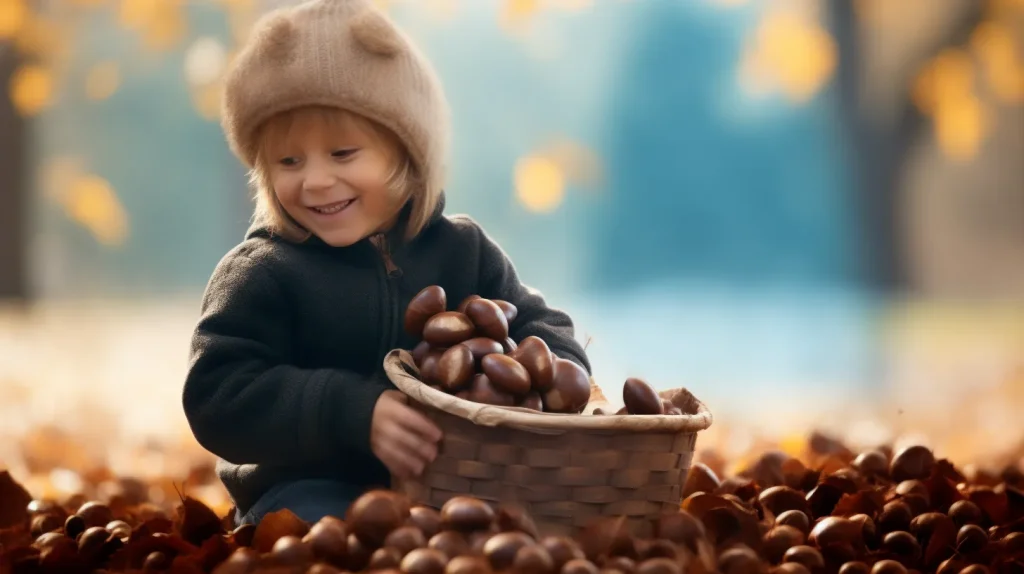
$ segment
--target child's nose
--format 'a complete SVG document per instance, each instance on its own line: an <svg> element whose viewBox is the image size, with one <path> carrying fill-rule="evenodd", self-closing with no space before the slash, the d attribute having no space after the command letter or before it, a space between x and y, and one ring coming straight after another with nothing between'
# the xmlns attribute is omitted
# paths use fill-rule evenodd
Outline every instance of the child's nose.
<svg viewBox="0 0 1024 574"><path fill-rule="evenodd" d="M304 179L304 188L311 191L321 190L331 187L335 182L335 178L329 167L320 163L310 163L307 168Z"/></svg>

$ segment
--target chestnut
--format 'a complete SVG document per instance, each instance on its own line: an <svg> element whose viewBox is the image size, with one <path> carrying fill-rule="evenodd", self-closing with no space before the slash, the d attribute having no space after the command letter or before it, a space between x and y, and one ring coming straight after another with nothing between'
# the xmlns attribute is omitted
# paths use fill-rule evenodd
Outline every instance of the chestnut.
<svg viewBox="0 0 1024 574"><path fill-rule="evenodd" d="M348 509L346 522L349 528L361 541L374 548L380 547L389 533L403 524L409 515L409 505L399 494L384 490L372 490L358 497Z"/></svg>
<svg viewBox="0 0 1024 574"><path fill-rule="evenodd" d="M498 340L508 337L509 333L509 325L506 317L501 308L489 299L479 298L469 302L466 308L465 313L476 327L477 332L481 335Z"/></svg>
<svg viewBox="0 0 1024 574"><path fill-rule="evenodd" d="M928 477L935 464L935 458L931 451L924 446L916 445L905 448L894 456L890 465L890 475L893 481L898 482L913 479L924 479Z"/></svg>
<svg viewBox="0 0 1024 574"><path fill-rule="evenodd" d="M857 544L861 542L861 525L847 518L834 516L830 516L822 519L815 524L808 538L816 547L823 548L832 544Z"/></svg>
<svg viewBox="0 0 1024 574"><path fill-rule="evenodd" d="M400 567L402 572L408 574L444 574L444 569L447 565L447 557L438 551L432 548L417 548L403 558L399 567Z"/></svg>
<svg viewBox="0 0 1024 574"><path fill-rule="evenodd" d="M474 402L499 406L513 406L515 401L514 396L510 394L497 389L490 380L487 375L481 373L474 376L467 394L466 399Z"/></svg>
<svg viewBox="0 0 1024 574"><path fill-rule="evenodd" d="M885 454L877 450L873 450L860 453L853 462L853 465L864 475L869 477L874 476L887 476L889 469L889 461Z"/></svg>
<svg viewBox="0 0 1024 574"><path fill-rule="evenodd" d="M412 298L407 307L404 319L404 329L410 335L417 338L422 337L426 322L433 316L445 311L447 303L445 290L436 284L425 288Z"/></svg>
<svg viewBox="0 0 1024 574"><path fill-rule="evenodd" d="M507 301L495 299L493 301L502 311L506 317L507 323L511 326L517 316L517 309L515 305Z"/></svg>
<svg viewBox="0 0 1024 574"><path fill-rule="evenodd" d="M450 560L445 570L445 574L492 574L492 571L488 563L482 558L475 556L458 556Z"/></svg>
<svg viewBox="0 0 1024 574"><path fill-rule="evenodd" d="M870 568L866 563L858 561L849 561L842 565L839 570L839 574L870 574Z"/></svg>
<svg viewBox="0 0 1024 574"><path fill-rule="evenodd" d="M438 511L428 506L420 505L416 505L411 508L407 524L417 527L428 540L440 531L440 516Z"/></svg>
<svg viewBox="0 0 1024 574"><path fill-rule="evenodd" d="M524 533L516 531L496 533L488 539L483 548L483 554L488 560L494 570L502 571L511 567L518 552L522 548L532 545L534 542L532 538Z"/></svg>
<svg viewBox="0 0 1024 574"><path fill-rule="evenodd" d="M406 525L398 528L390 532L384 540L384 546L396 549L399 553L403 557L416 548L421 548L426 546L426 539L422 531L415 527Z"/></svg>
<svg viewBox="0 0 1024 574"><path fill-rule="evenodd" d="M742 545L737 545L722 552L718 558L718 569L723 574L755 574L761 571L761 564L760 559L756 553L749 547Z"/></svg>
<svg viewBox="0 0 1024 574"><path fill-rule="evenodd" d="M326 562L337 567L343 567L345 563L345 557L347 553L347 540L348 536L345 523L335 517L325 516L315 523L303 537L302 541L308 544L315 559Z"/></svg>
<svg viewBox="0 0 1024 574"><path fill-rule="evenodd" d="M554 562L549 553L541 546L534 544L530 544L522 547L517 551L513 559L511 572L515 574L552 574L555 572L554 567Z"/></svg>
<svg viewBox="0 0 1024 574"><path fill-rule="evenodd" d="M871 574L907 574L907 569L899 562L889 559L883 559L874 563L871 570Z"/></svg>
<svg viewBox="0 0 1024 574"><path fill-rule="evenodd" d="M591 562L584 558L579 559L574 559L566 562L560 570L560 574L599 574L599 569Z"/></svg>
<svg viewBox="0 0 1024 574"><path fill-rule="evenodd" d="M435 315L426 321L423 331L423 338L435 347L447 347L456 345L472 337L475 328L469 317L462 313L451 311L446 311Z"/></svg>
<svg viewBox="0 0 1024 574"><path fill-rule="evenodd" d="M638 574L682 574L683 571L678 561L663 557L656 557L644 561L638 565L635 571Z"/></svg>
<svg viewBox="0 0 1024 574"><path fill-rule="evenodd" d="M416 366L422 370L423 362L424 359L431 348L430 344L426 341L420 341L413 349L411 353Z"/></svg>
<svg viewBox="0 0 1024 574"><path fill-rule="evenodd" d="M810 546L804 545L797 545L787 550L783 557L783 562L796 562L801 564L807 568L811 572L824 568L824 559L819 550Z"/></svg>
<svg viewBox="0 0 1024 574"><path fill-rule="evenodd" d="M474 367L473 354L468 347L460 344L449 348L438 358L435 373L435 379L447 392L457 392L468 384L474 373Z"/></svg>
<svg viewBox="0 0 1024 574"><path fill-rule="evenodd" d="M392 569L398 568L403 559L403 555L398 549L391 547L382 547L375 550L370 558L367 568L372 571Z"/></svg>
<svg viewBox="0 0 1024 574"><path fill-rule="evenodd" d="M795 527L787 525L777 525L763 535L763 553L770 562L774 564L781 562L784 555L792 547L805 544L805 537L803 533Z"/></svg>
<svg viewBox="0 0 1024 574"><path fill-rule="evenodd" d="M534 389L543 392L551 389L554 375L554 356L545 341L537 336L528 336L520 342L517 348L511 355L514 359L525 367L528 372Z"/></svg>
<svg viewBox="0 0 1024 574"><path fill-rule="evenodd" d="M590 393L590 383L588 373L581 367L568 359L556 358L554 362L553 384L551 389L542 395L545 411L556 413L581 413L589 401Z"/></svg>
<svg viewBox="0 0 1024 574"><path fill-rule="evenodd" d="M483 501L473 497L465 496L455 496L444 503L441 509L441 527L445 530L455 530L463 533L467 533L477 530L484 530L490 527L495 517L494 509Z"/></svg>
<svg viewBox="0 0 1024 574"><path fill-rule="evenodd" d="M505 392L515 395L524 395L530 390L531 384L530 375L524 366L508 355L496 354L491 354L484 357L481 361L481 369L496 387Z"/></svg>
<svg viewBox="0 0 1024 574"><path fill-rule="evenodd" d="M36 539L43 534L49 532L57 531L63 526L64 522L57 515L51 514L38 514L32 518L30 528L30 534Z"/></svg>
<svg viewBox="0 0 1024 574"><path fill-rule="evenodd" d="M430 384L438 384L438 374L437 369L440 358L448 348L430 348L424 355L422 362L418 365L420 370L420 379L424 382Z"/></svg>
<svg viewBox="0 0 1024 574"><path fill-rule="evenodd" d="M575 559L585 559L585 555L574 539L564 536L547 536L540 540L540 546L547 550L554 563L554 567L559 570L568 562Z"/></svg>
<svg viewBox="0 0 1024 574"><path fill-rule="evenodd" d="M482 297L476 294L471 294L461 301L455 310L461 313L466 313L466 310L470 302L471 302Z"/></svg>
<svg viewBox="0 0 1024 574"><path fill-rule="evenodd" d="M105 525L114 519L113 514L109 506L97 501L89 501L81 505L75 514L82 517L85 523L86 527L101 526Z"/></svg>
<svg viewBox="0 0 1024 574"><path fill-rule="evenodd" d="M301 539L293 535L288 535L280 537L276 540L271 550L271 554L275 563L282 565L297 566L304 565L310 561L313 555L309 546L301 541Z"/></svg>
<svg viewBox="0 0 1024 574"><path fill-rule="evenodd" d="M442 530L430 538L427 545L428 547L442 552L451 559L470 553L470 548L469 543L463 535L457 531L451 530Z"/></svg>
<svg viewBox="0 0 1024 574"><path fill-rule="evenodd" d="M980 527L974 524L968 524L961 527L957 535L956 542L957 552L963 554L970 554L982 550L987 544L989 540L988 534Z"/></svg>
<svg viewBox="0 0 1024 574"><path fill-rule="evenodd" d="M504 351L500 342L486 337L475 337L459 343L469 348L473 356L474 366L478 368L482 359L489 354L502 354Z"/></svg>
<svg viewBox="0 0 1024 574"><path fill-rule="evenodd" d="M504 354L512 354L517 350L518 346L515 341L508 337L501 341Z"/></svg>
<svg viewBox="0 0 1024 574"><path fill-rule="evenodd" d="M541 395L535 391L530 391L516 406L537 411L543 411L543 405Z"/></svg>
<svg viewBox="0 0 1024 574"><path fill-rule="evenodd" d="M647 383L641 379L637 378L628 378L625 382L623 388L623 400L628 413L636 415L656 415L664 413L662 402L656 391Z"/></svg>
<svg viewBox="0 0 1024 574"><path fill-rule="evenodd" d="M969 500L960 500L953 503L950 507L947 514L952 518L956 526L961 527L967 524L982 524L983 516L981 509L973 502Z"/></svg>

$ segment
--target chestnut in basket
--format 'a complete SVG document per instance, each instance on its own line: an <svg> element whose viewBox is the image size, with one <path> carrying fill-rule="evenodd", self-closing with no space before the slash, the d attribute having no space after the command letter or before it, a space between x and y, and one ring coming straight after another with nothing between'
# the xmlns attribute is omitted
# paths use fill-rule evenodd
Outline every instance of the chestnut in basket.
<svg viewBox="0 0 1024 574"><path fill-rule="evenodd" d="M494 385L486 374L481 373L474 376L467 394L466 399L475 402L492 405L501 406L512 406L516 403L513 395L501 390Z"/></svg>
<svg viewBox="0 0 1024 574"><path fill-rule="evenodd" d="M509 336L509 324L506 316L500 307L491 300L479 298L468 302L465 313L476 327L478 334L494 339L501 340Z"/></svg>
<svg viewBox="0 0 1024 574"><path fill-rule="evenodd" d="M550 390L553 383L554 367L554 356L545 342L537 336L529 336L522 340L516 350L509 355L525 367L529 374L533 388L538 391L544 392Z"/></svg>
<svg viewBox="0 0 1024 574"><path fill-rule="evenodd" d="M469 348L461 344L452 347L447 350L438 358L434 373L435 379L446 391L453 392L460 390L468 384L474 375L474 369L473 354Z"/></svg>
<svg viewBox="0 0 1024 574"><path fill-rule="evenodd" d="M464 314L452 311L445 311L432 316L427 320L423 330L423 338L434 347L448 347L462 342L472 337L475 327L469 317Z"/></svg>
<svg viewBox="0 0 1024 574"><path fill-rule="evenodd" d="M508 355L491 354L484 357L481 362L481 367L483 371L495 386L505 392L514 395L524 395L529 391L531 386L530 375L524 366Z"/></svg>
<svg viewBox="0 0 1024 574"><path fill-rule="evenodd" d="M459 344L466 346L472 352L475 368L479 368L481 360L486 356L490 354L503 354L503 349L502 345L499 341L486 337L474 337Z"/></svg>
<svg viewBox="0 0 1024 574"><path fill-rule="evenodd" d="M442 287L434 285L423 289L411 300L406 310L404 321L404 328L407 333L415 337L421 337L426 323L430 318L446 310L446 293Z"/></svg>
<svg viewBox="0 0 1024 574"><path fill-rule="evenodd" d="M664 414L663 407L661 399L653 388L643 380L638 378L628 378L623 387L623 400L628 413L636 415L657 415Z"/></svg>
<svg viewBox="0 0 1024 574"><path fill-rule="evenodd" d="M590 386L588 373L581 367L568 359L556 358L554 363L553 387L542 396L546 412L563 413L581 413L587 404L590 396Z"/></svg>

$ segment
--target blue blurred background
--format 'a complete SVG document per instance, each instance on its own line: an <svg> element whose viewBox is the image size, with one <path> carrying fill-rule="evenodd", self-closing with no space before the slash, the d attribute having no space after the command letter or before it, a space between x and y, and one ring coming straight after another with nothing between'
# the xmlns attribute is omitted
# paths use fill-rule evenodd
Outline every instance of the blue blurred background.
<svg viewBox="0 0 1024 574"><path fill-rule="evenodd" d="M448 211L470 213L507 250L525 280L573 315L594 363L596 378L613 397L626 376L643 376L660 388L686 386L711 406L721 428L756 428L779 436L816 425L872 442L922 432L934 443L976 453L945 424L953 411L977 423L975 444L1016 426L1024 394L1024 75L1024 3L1017 0L394 0L378 2L421 44L445 82L455 125ZM217 114L221 73L256 16L280 1L63 0L37 10L17 0L0 7L0 64L9 94L0 113L1 277L6 312L0 319L0 383L21 391L6 403L25 420L96 426L95 418L78 414L83 403L108 414L103 431L148 436L182 431L178 397L189 335L205 283L218 259L242 238L252 207L243 170L225 146ZM116 402L133 396L131 414ZM30 423L7 423L21 433Z"/></svg>

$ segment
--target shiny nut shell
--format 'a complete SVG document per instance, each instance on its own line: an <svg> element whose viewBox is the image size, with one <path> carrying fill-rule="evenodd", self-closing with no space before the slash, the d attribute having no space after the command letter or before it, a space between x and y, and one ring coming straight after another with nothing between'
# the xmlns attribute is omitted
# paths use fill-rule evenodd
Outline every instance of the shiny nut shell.
<svg viewBox="0 0 1024 574"><path fill-rule="evenodd" d="M436 380L447 392L456 392L467 386L474 374L474 365L472 351L467 347L460 344L452 347L443 353L437 361L436 372Z"/></svg>
<svg viewBox="0 0 1024 574"><path fill-rule="evenodd" d="M496 387L506 392L516 395L525 395L530 389L531 383L529 374L525 367L511 357L506 355L491 354L483 358L481 362L481 369Z"/></svg>
<svg viewBox="0 0 1024 574"><path fill-rule="evenodd" d="M500 406L512 406L516 403L514 396L499 389L495 386L485 374L479 373L473 377L470 387L466 393L465 399L474 402L485 404Z"/></svg>
<svg viewBox="0 0 1024 574"><path fill-rule="evenodd" d="M586 371L575 363L566 359L556 358L554 365L554 381L552 389L542 395L546 412L561 413L581 413L589 401L590 393L590 386L589 377Z"/></svg>
<svg viewBox="0 0 1024 574"><path fill-rule="evenodd" d="M496 515L493 508L483 501L476 498L465 496L455 496L447 501L440 510L442 530L454 530L465 533L489 528Z"/></svg>
<svg viewBox="0 0 1024 574"><path fill-rule="evenodd" d="M404 329L410 335L417 338L422 336L426 322L435 315L445 311L447 302L444 289L437 285L433 285L425 288L414 296L407 307L404 319Z"/></svg>
<svg viewBox="0 0 1024 574"><path fill-rule="evenodd" d="M420 379L429 384L439 384L438 373L437 369L440 357L448 350L445 348L432 348L425 353L422 363L419 365L420 373Z"/></svg>
<svg viewBox="0 0 1024 574"><path fill-rule="evenodd" d="M530 375L531 383L534 389L542 392L550 390L553 383L555 358L547 344L537 336L529 336L522 340L515 351L510 355L524 366Z"/></svg>
<svg viewBox="0 0 1024 574"><path fill-rule="evenodd" d="M638 378L628 378L623 385L623 399L628 413L636 415L656 415L663 414L663 408L661 399L653 388L643 380Z"/></svg>
<svg viewBox="0 0 1024 574"><path fill-rule="evenodd" d="M409 516L409 507L404 499L396 493L382 490L373 490L362 495L354 501L348 510L345 522L348 529L362 541L374 547L379 547L390 532L403 524Z"/></svg>
<svg viewBox="0 0 1024 574"><path fill-rule="evenodd" d="M472 294L463 299L459 304L455 310L461 313L465 313L467 308L468 304L474 300L481 298L480 295Z"/></svg>
<svg viewBox="0 0 1024 574"><path fill-rule="evenodd" d="M501 308L491 300L481 298L472 301L467 305L465 313L476 327L478 334L497 340L505 339L509 333L509 326L506 317Z"/></svg>
<svg viewBox="0 0 1024 574"><path fill-rule="evenodd" d="M469 317L464 314L452 311L446 311L433 316L426 322L423 331L423 338L435 347L449 347L465 341L473 336L475 328Z"/></svg>
<svg viewBox="0 0 1024 574"><path fill-rule="evenodd" d="M531 391L515 406L537 411L543 411L543 404L541 396L537 391Z"/></svg>
<svg viewBox="0 0 1024 574"><path fill-rule="evenodd" d="M506 317L508 325L512 325L517 316L518 312L517 307L511 303L507 301L494 299L493 302L501 308Z"/></svg>
<svg viewBox="0 0 1024 574"><path fill-rule="evenodd" d="M479 367L480 363L484 356L491 354L503 354L504 350L500 342L486 337L475 337L459 343L469 348L472 353L475 367Z"/></svg>

